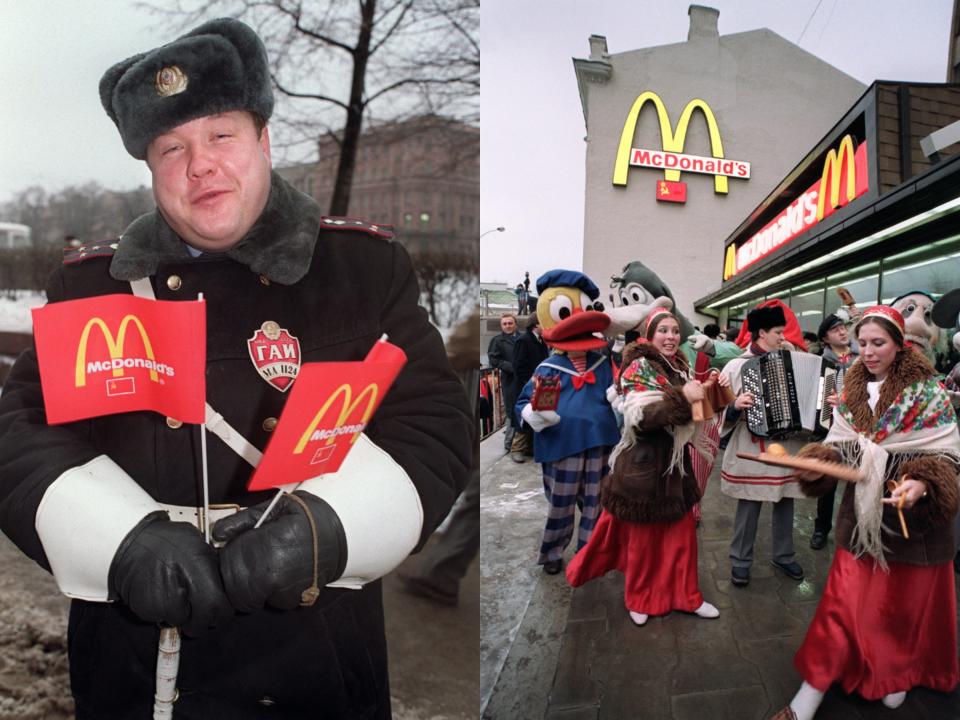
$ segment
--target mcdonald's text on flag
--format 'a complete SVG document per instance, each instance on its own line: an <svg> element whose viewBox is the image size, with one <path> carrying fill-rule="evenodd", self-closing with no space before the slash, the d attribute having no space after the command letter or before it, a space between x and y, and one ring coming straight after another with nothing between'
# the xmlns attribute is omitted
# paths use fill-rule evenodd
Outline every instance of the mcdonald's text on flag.
<svg viewBox="0 0 960 720"><path fill-rule="evenodd" d="M116 294L50 304L32 311L36 346L48 424L57 424L110 414L149 410L189 423L203 423L205 413L206 314L203 301L160 301L121 294Z"/></svg>
<svg viewBox="0 0 960 720"><path fill-rule="evenodd" d="M364 361L307 363L302 366L282 414L263 455L248 485L250 491L263 490L335 472L370 421L407 359L399 347L379 341Z"/></svg>

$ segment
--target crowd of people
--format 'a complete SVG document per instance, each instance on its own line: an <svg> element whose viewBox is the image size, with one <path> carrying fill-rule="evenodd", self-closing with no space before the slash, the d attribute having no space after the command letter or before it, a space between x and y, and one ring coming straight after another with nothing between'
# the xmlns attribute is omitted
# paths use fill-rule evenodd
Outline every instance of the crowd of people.
<svg viewBox="0 0 960 720"><path fill-rule="evenodd" d="M742 325L725 330L712 323L688 339L681 335L681 321L670 308L651 306L623 348L575 343L552 326L595 313L596 288L584 276L565 270L585 305L556 315L557 300L530 317L523 341L514 332L516 316L504 314L501 333L491 343L490 364L512 374L504 400L514 432L506 448L521 463L532 439L534 459L541 464L548 509L538 561L548 575L560 574L575 525L575 507L581 510L576 550L566 569L567 582L576 587L616 569L624 575L624 605L634 625L643 626L649 617L679 611L714 619L721 613L700 590L697 573L699 506L711 468L720 461L721 492L737 500L729 549L731 585L748 588L761 507L770 504L772 524L771 564L793 582L805 579L794 549L794 499L818 498L811 549L823 550L834 527L835 496L842 469L855 470L860 480L845 483L836 517L835 552L823 594L794 663L803 681L794 699L774 716L778 720L811 720L831 684L894 709L915 686L950 692L959 683L954 566L958 557L954 529L960 503L960 433L944 380L924 354L907 340L903 316L894 307L842 308L824 318L815 332L803 333L793 313L781 301L767 301L749 311ZM744 371L760 358L781 350L819 355L836 374L838 388L823 399L833 412L825 437L811 430L779 438L764 436L748 420L765 402ZM583 389L607 384L603 406ZM550 272L537 282L542 298L552 292ZM767 452L801 462L769 464Z"/></svg>

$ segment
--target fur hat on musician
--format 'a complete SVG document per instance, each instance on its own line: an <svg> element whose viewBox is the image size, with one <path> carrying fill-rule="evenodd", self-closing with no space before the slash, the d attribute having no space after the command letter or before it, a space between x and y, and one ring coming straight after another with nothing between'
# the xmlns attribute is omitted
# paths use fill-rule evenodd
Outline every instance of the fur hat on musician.
<svg viewBox="0 0 960 720"><path fill-rule="evenodd" d="M783 334L784 339L790 346L785 345L784 350L792 347L806 352L807 346L803 338L802 330L794 312L780 299L770 299L760 304L749 312L745 322L741 325L740 332L735 343L742 348L747 348L753 339L751 333L762 329L769 330L774 327L782 326L785 328ZM764 311L777 309L781 312L777 314L761 313L757 316L757 311ZM760 324L755 326L754 321Z"/></svg>
<svg viewBox="0 0 960 720"><path fill-rule="evenodd" d="M747 323L751 332L758 332L761 330L769 330L775 327L785 327L787 323L782 307L778 306L758 306L749 312L747 316Z"/></svg>

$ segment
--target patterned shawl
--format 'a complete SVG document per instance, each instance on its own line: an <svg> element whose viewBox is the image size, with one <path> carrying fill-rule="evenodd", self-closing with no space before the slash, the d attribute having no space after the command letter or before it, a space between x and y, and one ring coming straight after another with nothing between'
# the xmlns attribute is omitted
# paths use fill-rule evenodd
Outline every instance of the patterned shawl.
<svg viewBox="0 0 960 720"><path fill-rule="evenodd" d="M633 446L636 441L634 428L641 424L646 406L665 400L667 389L671 384L669 378L663 374L645 357L637 357L621 372L620 387L623 397L624 431L620 442L612 452L608 464L612 468L620 452ZM667 470L667 475L677 467L683 475L683 456L685 445L689 443L708 460L712 460L716 454L715 442L701 431L703 424L691 421L683 425L669 426L664 428L673 438L671 460ZM681 368L675 368L683 378L690 378L689 369L681 362ZM673 392L680 392L678 388L673 388Z"/></svg>
<svg viewBox="0 0 960 720"><path fill-rule="evenodd" d="M871 427L857 428L854 415L848 405L845 390L824 444L834 446L841 454L843 463L859 467L866 479L856 483L854 505L857 523L852 538L852 548L856 556L871 555L882 569L886 569L881 533L885 473L889 456L895 452L901 460L923 456L938 456L960 464L960 436L955 415L946 391L936 379L930 378L915 381L905 387Z"/></svg>

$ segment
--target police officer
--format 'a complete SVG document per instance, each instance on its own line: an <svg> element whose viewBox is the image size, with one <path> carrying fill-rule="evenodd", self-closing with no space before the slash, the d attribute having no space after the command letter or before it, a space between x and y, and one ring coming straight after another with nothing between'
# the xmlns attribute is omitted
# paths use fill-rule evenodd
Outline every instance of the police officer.
<svg viewBox="0 0 960 720"><path fill-rule="evenodd" d="M211 503L234 505L211 518L219 551L203 542L193 509L201 503L200 429L151 412L131 413L55 426L46 425L35 351L20 356L0 397L0 527L27 555L53 572L59 588L73 599L69 627L71 681L78 719L150 717L159 623L182 627L184 635L175 709L177 718L390 718L380 579L423 542L447 512L468 474L472 430L465 395L423 310L408 255L384 227L322 216L319 207L271 171L268 121L273 105L266 51L258 37L238 20L220 19L110 68L100 82L101 100L131 155L148 163L158 209L132 223L117 243L82 247L69 254L46 288L49 303L124 292L167 300L193 300L202 291L207 307L208 466ZM257 452L264 450L302 361L360 361L383 332L406 352L409 361L338 473L307 481L253 530L271 494L245 491ZM251 342L284 343L285 378L263 370ZM320 586L319 597L311 603L309 587Z"/></svg>

